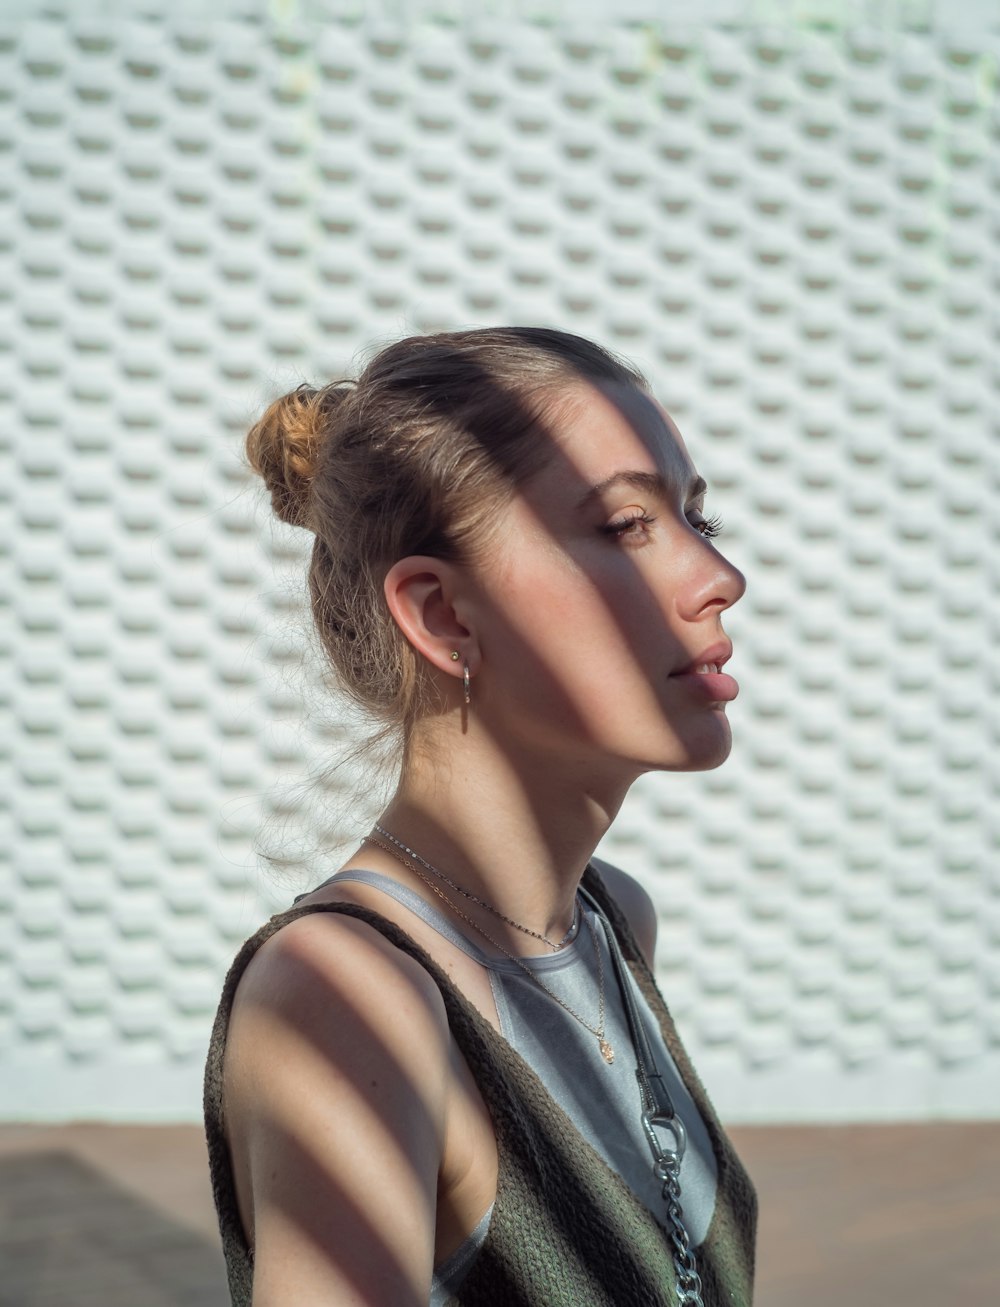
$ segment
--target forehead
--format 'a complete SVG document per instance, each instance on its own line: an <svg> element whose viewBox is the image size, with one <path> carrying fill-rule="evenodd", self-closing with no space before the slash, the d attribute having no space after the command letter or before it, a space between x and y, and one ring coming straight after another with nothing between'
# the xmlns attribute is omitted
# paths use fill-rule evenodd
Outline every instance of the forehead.
<svg viewBox="0 0 1000 1307"><path fill-rule="evenodd" d="M683 440L668 413L657 401L634 387L610 383L580 385L566 394L550 427L553 441L553 457L538 475L538 480L562 478L571 486L574 482L584 490L621 471L658 472L682 494L697 475Z"/></svg>

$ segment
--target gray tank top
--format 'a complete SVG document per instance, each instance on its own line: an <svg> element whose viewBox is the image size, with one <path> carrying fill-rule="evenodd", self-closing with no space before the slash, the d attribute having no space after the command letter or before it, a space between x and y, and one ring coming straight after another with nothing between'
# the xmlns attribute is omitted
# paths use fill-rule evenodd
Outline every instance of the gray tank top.
<svg viewBox="0 0 1000 1307"><path fill-rule="evenodd" d="M521 959L534 975L593 1026L598 1026L599 982L594 938L600 951L605 991L605 1037L616 1053L610 1066L602 1056L596 1036L579 1023L535 983L516 962L488 957L421 896L390 878L369 870L350 870L328 878L318 889L335 881L364 883L391 896L487 970L503 1036L532 1068L581 1133L662 1224L665 1219L665 1207L640 1119L641 1107L630 1034L602 921L581 901L579 923L572 939L556 954ZM681 1199L688 1231L695 1248L705 1239L714 1209L716 1193L716 1161L705 1125L668 1051L651 1010L631 976L627 974L659 1071L688 1133L688 1144L681 1166ZM485 1239L493 1206L462 1245L435 1270L429 1307L441 1307L457 1289Z"/></svg>

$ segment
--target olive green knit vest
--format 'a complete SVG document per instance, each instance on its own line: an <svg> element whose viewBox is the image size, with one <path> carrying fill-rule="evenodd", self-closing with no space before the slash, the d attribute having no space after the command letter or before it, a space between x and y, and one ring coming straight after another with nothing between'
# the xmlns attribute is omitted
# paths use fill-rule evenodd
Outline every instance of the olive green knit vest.
<svg viewBox="0 0 1000 1307"><path fill-rule="evenodd" d="M450 1307L674 1307L677 1301L673 1263L665 1230L581 1135L522 1057L486 1022L419 945L402 930L375 912L350 904L320 902L276 914L243 944L227 974L209 1045L204 1084L204 1115L211 1177L233 1307L251 1307L253 1257L243 1235L223 1119L222 1086L226 1035L237 982L257 949L287 922L316 911L337 912L363 920L426 968L441 991L452 1033L472 1072L495 1126L498 1152L497 1196L486 1238ZM705 1307L750 1307L752 1295L756 1219L756 1196L682 1047L671 1018L625 920L604 889L595 870L589 866L583 881L607 913L631 970L660 1024L664 1038L706 1124L718 1165L716 1203L709 1231L697 1254Z"/></svg>

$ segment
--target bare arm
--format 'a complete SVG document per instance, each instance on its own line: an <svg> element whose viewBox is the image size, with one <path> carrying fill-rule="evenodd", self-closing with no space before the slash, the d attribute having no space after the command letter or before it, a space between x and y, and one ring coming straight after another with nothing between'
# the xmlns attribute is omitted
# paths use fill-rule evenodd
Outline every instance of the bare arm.
<svg viewBox="0 0 1000 1307"><path fill-rule="evenodd" d="M437 1182L443 1144L449 1033L441 996L425 970L359 921L325 916L303 918L288 925L261 948L239 984L226 1052L225 1093L235 1164L246 1167L252 1192L251 1236L255 1249L253 1307L427 1307L433 1260Z"/></svg>

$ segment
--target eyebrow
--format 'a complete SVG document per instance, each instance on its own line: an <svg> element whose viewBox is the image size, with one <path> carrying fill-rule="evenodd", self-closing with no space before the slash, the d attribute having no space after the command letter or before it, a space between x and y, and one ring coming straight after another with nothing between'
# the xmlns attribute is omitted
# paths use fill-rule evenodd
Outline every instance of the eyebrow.
<svg viewBox="0 0 1000 1307"><path fill-rule="evenodd" d="M663 499L670 498L670 487L662 474L636 470L623 470L615 473L589 488L577 506L578 510L583 510L589 506L606 491L619 484L627 485ZM698 475L691 483L687 491L686 500L697 499L706 493L708 488L704 479Z"/></svg>

